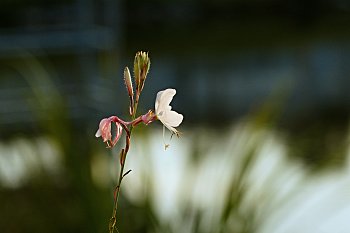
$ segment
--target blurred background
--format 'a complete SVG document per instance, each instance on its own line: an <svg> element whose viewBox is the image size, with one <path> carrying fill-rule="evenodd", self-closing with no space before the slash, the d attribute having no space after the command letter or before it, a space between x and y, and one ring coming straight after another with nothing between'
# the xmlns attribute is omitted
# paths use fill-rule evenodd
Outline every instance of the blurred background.
<svg viewBox="0 0 350 233"><path fill-rule="evenodd" d="M111 150L107 149L100 139L94 137L100 119L114 114L128 120L128 97L122 79L124 66L132 67L135 53L140 50L149 51L151 66L139 107L139 114L153 108L156 92L169 87L178 89L172 104L173 108L184 115L184 121L179 128L183 137L171 139L169 150L164 151L162 127L159 122L137 128L133 133L132 144L126 166L133 171L123 180L117 225L120 232L247 233L293 233L297 232L348 233L350 229L350 163L349 159L350 65L350 2L346 0L251 0L189 1L162 0L144 1L138 0L1 0L0 5L0 209L0 232L22 233L27 232L107 232L113 206L113 189L117 181L119 168L118 155L123 142Z"/></svg>

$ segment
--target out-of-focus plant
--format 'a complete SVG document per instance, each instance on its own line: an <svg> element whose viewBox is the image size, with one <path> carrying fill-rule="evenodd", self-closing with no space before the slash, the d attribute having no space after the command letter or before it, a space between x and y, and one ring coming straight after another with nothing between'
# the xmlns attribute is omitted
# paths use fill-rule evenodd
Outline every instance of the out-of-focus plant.
<svg viewBox="0 0 350 233"><path fill-rule="evenodd" d="M151 110L144 114L136 117L139 100L148 73L150 68L150 60L147 52L137 52L134 61L134 81L136 85L136 95L134 92L131 76L127 66L124 70L124 79L127 91L130 99L129 112L132 121L125 121L116 116L111 116L100 121L99 128L94 136L101 137L109 149L115 146L121 137L124 129L126 134L125 139L125 146L120 153L120 171L117 185L114 190L114 207L111 219L110 218L109 229L110 233L114 232L116 228L117 216L118 202L122 181L125 176L131 172L131 169L124 173L124 169L127 155L131 144L131 135L134 127L143 122L146 126L156 120L160 120L163 125L163 139L165 126L170 130L172 134L179 136L179 132L174 128L180 125L183 119L183 115L171 110L170 103L176 93L176 89L168 89L158 92L155 103L155 111ZM112 135L112 126L113 122L115 126L114 139ZM169 145L165 144L165 150Z"/></svg>

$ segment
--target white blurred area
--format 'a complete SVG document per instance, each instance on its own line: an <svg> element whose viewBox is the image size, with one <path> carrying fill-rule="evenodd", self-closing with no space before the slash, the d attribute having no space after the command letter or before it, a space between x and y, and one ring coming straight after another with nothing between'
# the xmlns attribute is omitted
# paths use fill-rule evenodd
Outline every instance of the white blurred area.
<svg viewBox="0 0 350 233"><path fill-rule="evenodd" d="M158 218L170 225L174 232L194 232L195 214L197 210L201 210L200 232L213 232L219 225L223 207L227 201L230 184L236 179L241 170L244 158L251 148L256 148L254 157L251 164L242 177L241 183L245 189L244 196L239 204L238 213L243 216L255 213L251 224L256 224L256 231L260 233L307 233L311 232L330 233L348 233L350 228L350 162L342 169L320 173L316 175L308 174L302 164L297 161L288 159L285 139L280 133L264 129L257 129L246 123L241 123L222 133L217 131L203 128L185 129L182 138L172 138L169 149L164 150L162 130L148 131L147 135L133 134L131 149L127 159L125 171L132 170L123 181L122 192L132 202L137 205L149 198ZM58 177L63 174L63 162L58 149L53 141L43 137L31 140L20 138L8 143L0 143L0 188L18 188L32 178L43 173ZM114 148L112 157L108 155L109 151L102 148L94 155L91 162L91 175L97 187L109 188L112 180L116 181L118 172L118 149ZM228 229L233 231L240 228L239 224L232 215L228 222ZM185 209L193 214L183 216Z"/></svg>
<svg viewBox="0 0 350 233"><path fill-rule="evenodd" d="M45 175L54 180L59 179L60 174L62 174L62 157L59 148L54 141L49 139L46 137L41 137L28 139L23 137L19 137L9 142L4 142L0 143L0 188L6 188L15 189L27 184L30 180L41 175Z"/></svg>
<svg viewBox="0 0 350 233"><path fill-rule="evenodd" d="M252 147L256 147L256 156L251 166L244 175L242 182L246 189L239 211L243 215L251 211L255 212L257 233L307 233L311 232L334 233L347 233L350 227L350 163L344 169L316 174L309 174L302 163L287 158L287 150L284 137L277 132L254 128L248 124L243 123L223 133L202 129L186 131L181 139L173 138L170 149L164 151L161 131L155 132L151 138L136 138L127 162L128 168L134 171L125 179L124 190L130 199L135 203L139 202L151 194L153 206L161 220L171 224L173 232L190 232L194 227L194 218L182 217L184 208L192 210L194 215L196 209L202 210L202 218L200 228L201 232L214 232L220 222L220 215L227 200L230 183L234 180L242 166L244 158ZM199 144L199 157L194 162L192 156L194 142ZM239 229L238 223L232 218L230 230Z"/></svg>

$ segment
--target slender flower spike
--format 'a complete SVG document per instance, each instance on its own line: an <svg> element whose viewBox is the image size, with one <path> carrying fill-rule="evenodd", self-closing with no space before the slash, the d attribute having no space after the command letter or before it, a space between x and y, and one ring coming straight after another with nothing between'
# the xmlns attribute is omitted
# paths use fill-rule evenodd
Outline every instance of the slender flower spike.
<svg viewBox="0 0 350 233"><path fill-rule="evenodd" d="M173 108L169 105L176 93L176 89L165 89L167 90L159 91L157 95L155 103L155 110L157 118L161 121L163 125L169 129L173 134L179 135L179 132L174 128L180 125L183 120L183 115L171 110Z"/></svg>
<svg viewBox="0 0 350 233"><path fill-rule="evenodd" d="M114 146L118 141L120 138L122 134L122 126L117 122L115 122L116 126L116 130L115 137L112 141L111 124L113 121L114 120L110 117L111 118L105 118L100 121L99 128L96 133L95 136L96 137L102 137L104 143L105 142L109 148Z"/></svg>

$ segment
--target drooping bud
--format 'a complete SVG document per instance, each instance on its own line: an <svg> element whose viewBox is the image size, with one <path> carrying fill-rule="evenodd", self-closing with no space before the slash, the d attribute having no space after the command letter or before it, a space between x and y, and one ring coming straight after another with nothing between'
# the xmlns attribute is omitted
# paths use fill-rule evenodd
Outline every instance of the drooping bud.
<svg viewBox="0 0 350 233"><path fill-rule="evenodd" d="M112 136L111 131L111 120L107 118L105 118L101 120L99 124L99 128L96 133L95 136L96 137L102 137L104 143L105 142L110 141Z"/></svg>
<svg viewBox="0 0 350 233"><path fill-rule="evenodd" d="M129 112L130 115L133 115L134 113L134 95L132 82L130 72L128 68L129 67L125 67L124 72L124 80L128 93L130 101Z"/></svg>
<svg viewBox="0 0 350 233"><path fill-rule="evenodd" d="M136 101L138 101L139 96L143 88L144 84L145 81L150 68L150 60L148 56L148 53L140 51L136 53L134 61L134 73L136 88Z"/></svg>
<svg viewBox="0 0 350 233"><path fill-rule="evenodd" d="M99 128L96 133L95 136L98 137L102 137L103 143L104 141L107 145L107 147L112 147L117 143L120 138L122 134L122 129L123 129L120 123L116 122L115 121L116 127L115 137L112 141L111 123L113 122L113 118L111 117L109 118L105 118L100 121Z"/></svg>

